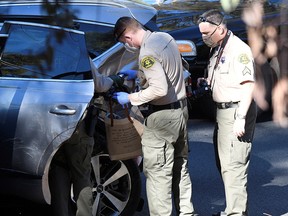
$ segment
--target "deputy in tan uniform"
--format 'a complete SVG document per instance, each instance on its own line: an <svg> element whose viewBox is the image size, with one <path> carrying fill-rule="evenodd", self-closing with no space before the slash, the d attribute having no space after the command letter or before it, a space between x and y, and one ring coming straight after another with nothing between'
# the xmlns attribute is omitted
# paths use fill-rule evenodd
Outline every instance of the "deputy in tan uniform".
<svg viewBox="0 0 288 216"><path fill-rule="evenodd" d="M224 184L226 200L226 211L215 215L230 215L237 216L248 215L247 208L247 180L248 168L250 160L251 144L254 132L256 117L256 106L252 98L255 78L254 73L254 62L251 51L249 46L242 41L230 31L226 28L226 22L222 14L217 10L210 10L201 15L198 22L200 31L204 42L211 48L210 62L208 66L208 83L212 91L212 96L217 105L216 126L214 133L214 141L217 159L220 163L218 167L221 173Z"/></svg>
<svg viewBox="0 0 288 216"><path fill-rule="evenodd" d="M146 178L146 187L150 216L168 216L172 215L172 196L174 198L177 215L194 215L194 211L192 203L192 186L188 169L188 149L187 128L188 112L186 102L186 96L181 57L175 40L168 33L154 32L144 29L135 19L128 17L122 17L117 21L114 31L116 39L121 42L131 51L137 51L139 54L139 69L144 75L147 87L135 93L128 94L124 92L118 92L114 97L121 104L131 103L133 105L140 105L148 103L150 114L145 120L145 125L144 132L142 136L143 165ZM136 73L130 71L126 74L131 78L135 78Z"/></svg>

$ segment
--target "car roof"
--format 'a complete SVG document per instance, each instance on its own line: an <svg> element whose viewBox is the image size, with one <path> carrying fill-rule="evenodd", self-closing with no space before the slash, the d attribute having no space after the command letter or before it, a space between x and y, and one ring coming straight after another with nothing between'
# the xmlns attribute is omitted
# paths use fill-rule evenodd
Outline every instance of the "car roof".
<svg viewBox="0 0 288 216"><path fill-rule="evenodd" d="M123 16L130 16L135 18L144 25L148 23L151 19L157 15L157 10L151 6L124 0L89 0L91 1L83 0L73 0L65 1L59 0L55 2L49 2L49 4L59 4L64 7L55 13L60 14L63 10L63 9L67 9L75 15L75 19L79 19L83 20L94 21L112 24L115 24L118 19ZM13 17L17 16L18 18L25 17L35 18L49 16L49 15L42 7L44 1L38 0L19 0L15 1L0 1L0 12L2 19Z"/></svg>

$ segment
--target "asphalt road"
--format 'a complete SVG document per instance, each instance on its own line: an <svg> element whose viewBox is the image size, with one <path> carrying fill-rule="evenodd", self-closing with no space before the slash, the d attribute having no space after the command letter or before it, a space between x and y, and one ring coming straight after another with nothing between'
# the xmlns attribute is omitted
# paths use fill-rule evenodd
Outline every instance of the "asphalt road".
<svg viewBox="0 0 288 216"><path fill-rule="evenodd" d="M273 122L269 121L256 124L255 139L253 145L249 176L248 190L249 194L249 210L250 216L288 216L288 129L278 128ZM193 202L197 213L201 216L209 216L213 213L224 210L225 204L223 185L214 162L214 155L212 141L213 123L206 120L189 120L189 132L190 146L189 167L193 185ZM0 198L0 215L7 216L21 215L28 216L52 216L50 212L49 207L36 205L32 203L17 200L14 198ZM149 216L145 192L145 178L142 173L142 195L144 199L144 207L142 211L134 214L136 216Z"/></svg>
<svg viewBox="0 0 288 216"><path fill-rule="evenodd" d="M272 121L267 122L257 123L255 131L255 138L252 149L252 154L250 166L248 183L249 203L249 216L278 216L282 215L288 216L288 129L278 128ZM212 136L214 123L203 120L189 120L189 131L190 147L189 166L193 187L193 201L194 207L199 216L209 216L213 213L224 210L225 204L224 191L222 181L217 171L214 161L214 155L212 142ZM134 216L148 216L149 214L146 204L142 212L137 212ZM143 183L142 192L144 198L145 196L145 187Z"/></svg>

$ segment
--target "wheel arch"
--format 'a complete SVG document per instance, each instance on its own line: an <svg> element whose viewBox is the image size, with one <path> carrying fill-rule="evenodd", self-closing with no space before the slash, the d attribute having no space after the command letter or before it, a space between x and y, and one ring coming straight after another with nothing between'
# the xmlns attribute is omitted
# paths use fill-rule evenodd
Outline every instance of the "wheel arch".
<svg viewBox="0 0 288 216"><path fill-rule="evenodd" d="M59 150L64 142L71 137L71 136L75 130L76 127L74 127L69 129L60 135L55 138L51 143L45 152L42 158L41 164L43 164L39 169L44 166L44 169L42 179L42 190L44 199L47 204L51 204L51 196L49 182L49 172L51 165L53 159L55 155Z"/></svg>

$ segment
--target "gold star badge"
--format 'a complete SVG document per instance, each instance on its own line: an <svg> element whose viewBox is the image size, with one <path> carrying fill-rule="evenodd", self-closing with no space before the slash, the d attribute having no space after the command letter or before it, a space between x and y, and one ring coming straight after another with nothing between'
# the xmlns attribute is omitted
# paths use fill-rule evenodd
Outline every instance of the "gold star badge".
<svg viewBox="0 0 288 216"><path fill-rule="evenodd" d="M143 67L147 69L151 68L154 64L155 63L155 59L154 58L150 56L145 56L147 57L144 57L141 61L142 68Z"/></svg>

